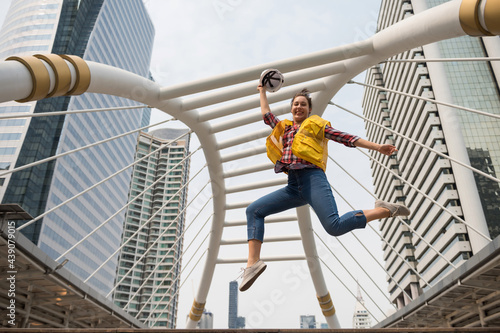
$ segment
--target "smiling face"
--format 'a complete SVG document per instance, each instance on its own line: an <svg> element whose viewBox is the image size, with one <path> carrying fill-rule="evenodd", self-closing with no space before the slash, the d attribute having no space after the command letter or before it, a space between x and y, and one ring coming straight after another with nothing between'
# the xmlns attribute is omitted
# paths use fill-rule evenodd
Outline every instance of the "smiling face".
<svg viewBox="0 0 500 333"><path fill-rule="evenodd" d="M304 96L296 96L292 103L291 112L293 116L293 118L294 124L299 125L307 118L309 117L310 113L312 110L306 97Z"/></svg>

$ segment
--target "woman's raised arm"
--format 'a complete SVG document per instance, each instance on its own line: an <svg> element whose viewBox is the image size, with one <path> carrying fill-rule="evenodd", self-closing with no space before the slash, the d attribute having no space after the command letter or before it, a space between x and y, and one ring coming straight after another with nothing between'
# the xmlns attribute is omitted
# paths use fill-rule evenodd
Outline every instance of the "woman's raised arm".
<svg viewBox="0 0 500 333"><path fill-rule="evenodd" d="M271 112L269 104L267 99L266 90L262 85L259 85L257 88L260 94L260 100L261 112L262 116L263 116L269 112Z"/></svg>

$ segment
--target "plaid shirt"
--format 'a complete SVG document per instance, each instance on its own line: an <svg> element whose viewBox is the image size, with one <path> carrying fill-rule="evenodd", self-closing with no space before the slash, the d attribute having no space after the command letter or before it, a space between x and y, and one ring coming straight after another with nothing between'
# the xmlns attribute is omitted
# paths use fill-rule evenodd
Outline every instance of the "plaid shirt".
<svg viewBox="0 0 500 333"><path fill-rule="evenodd" d="M319 168L319 167L311 163L293 155L291 147L292 147L293 140L300 126L294 124L290 126L285 126L285 130L283 136L283 154L281 159L276 163L275 168L276 173L292 169L315 168ZM355 147L354 143L360 138L354 135L339 131L327 125L325 126L325 138L341 143L348 147ZM263 117L265 123L273 128L277 125L280 121L275 115L269 112Z"/></svg>

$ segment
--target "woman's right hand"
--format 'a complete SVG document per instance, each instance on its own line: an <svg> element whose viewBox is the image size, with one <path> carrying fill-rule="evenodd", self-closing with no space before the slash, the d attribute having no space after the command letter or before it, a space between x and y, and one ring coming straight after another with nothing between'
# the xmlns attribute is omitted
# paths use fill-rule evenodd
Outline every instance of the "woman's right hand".
<svg viewBox="0 0 500 333"><path fill-rule="evenodd" d="M266 91L264 87L260 84L259 84L257 88L257 89L260 93L264 92L265 93Z"/></svg>

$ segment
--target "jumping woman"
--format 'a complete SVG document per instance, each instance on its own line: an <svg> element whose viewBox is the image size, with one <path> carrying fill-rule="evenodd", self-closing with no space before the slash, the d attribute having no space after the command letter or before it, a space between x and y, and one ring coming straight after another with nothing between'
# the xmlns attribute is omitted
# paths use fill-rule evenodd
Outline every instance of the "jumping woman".
<svg viewBox="0 0 500 333"><path fill-rule="evenodd" d="M326 168L328 139L344 144L348 147L359 147L374 150L388 156L397 151L395 146L387 144L378 144L332 128L329 122L316 115L312 115L312 101L306 88L299 92L291 99L291 110L293 121L287 120L280 121L270 110L265 87L259 85L261 111L265 124L269 125L273 130L266 143L268 156L275 164L275 173L284 172L288 174L288 185L257 200L248 206L246 211L249 252L247 263L239 289L243 291L247 290L268 266L259 258L264 236L264 220L266 216L308 204L312 207L326 231L333 236L339 236L355 229L365 228L366 224L371 221L389 217L410 215L409 209L403 205L377 200L373 209L351 211L339 217L335 200L325 173Z"/></svg>

